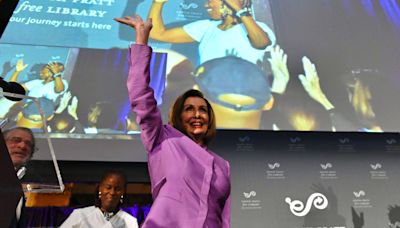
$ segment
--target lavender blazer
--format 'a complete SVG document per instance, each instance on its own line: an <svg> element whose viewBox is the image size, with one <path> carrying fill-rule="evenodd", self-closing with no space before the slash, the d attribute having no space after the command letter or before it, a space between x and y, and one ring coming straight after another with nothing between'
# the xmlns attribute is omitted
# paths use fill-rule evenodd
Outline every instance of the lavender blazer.
<svg viewBox="0 0 400 228"><path fill-rule="evenodd" d="M130 51L130 68L127 84L132 108L137 116L137 121L141 129L141 138L148 155L148 165L152 188L153 204L149 213L142 227L149 228L165 227L170 228L201 228L205 227L212 228L230 228L230 171L228 162L208 149L203 148L171 126L163 125L160 113L156 105L152 90L149 86L149 65L152 49L145 45L138 45L132 44Z"/></svg>

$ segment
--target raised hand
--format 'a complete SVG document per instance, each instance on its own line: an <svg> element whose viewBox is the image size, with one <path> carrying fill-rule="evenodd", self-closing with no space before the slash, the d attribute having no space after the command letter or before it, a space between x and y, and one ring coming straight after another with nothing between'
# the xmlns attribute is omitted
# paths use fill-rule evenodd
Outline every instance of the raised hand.
<svg viewBox="0 0 400 228"><path fill-rule="evenodd" d="M68 92L64 93L61 98L59 106L58 106L56 111L54 112L57 113L62 113L68 105L69 102L71 98L71 94L68 90Z"/></svg>
<svg viewBox="0 0 400 228"><path fill-rule="evenodd" d="M271 91L279 94L283 94L285 92L289 79L289 73L287 65L287 56L281 48L277 45L270 52L271 56L268 60L270 63L273 76L273 82L271 87Z"/></svg>
<svg viewBox="0 0 400 228"><path fill-rule="evenodd" d="M27 68L28 64L24 64L24 63L23 59L19 59L16 64L16 70L17 72L21 72L25 69Z"/></svg>
<svg viewBox="0 0 400 228"><path fill-rule="evenodd" d="M61 76L61 72L65 71L64 70L64 66L61 64L57 62L49 62L47 65L51 72L54 74L53 77L57 76Z"/></svg>
<svg viewBox="0 0 400 228"><path fill-rule="evenodd" d="M300 81L303 86L303 87L310 97L325 107L325 109L329 110L334 108L334 107L327 98L320 86L320 84L318 74L315 66L305 55L302 59L304 71L305 75L301 74L298 76Z"/></svg>
<svg viewBox="0 0 400 228"><path fill-rule="evenodd" d="M125 16L122 18L114 18L114 20L118 22L129 26L135 29L136 31L136 43L139 44L147 44L148 42L149 35L152 28L152 19L150 18L149 17L145 23L139 15L135 15L134 17L129 16Z"/></svg>
<svg viewBox="0 0 400 228"><path fill-rule="evenodd" d="M361 80L357 79L354 84L354 90L353 95L351 101L353 107L357 114L361 115L362 117L367 119L371 119L375 118L375 114L372 107L371 102L372 96L369 87L363 84Z"/></svg>
<svg viewBox="0 0 400 228"><path fill-rule="evenodd" d="M236 11L237 11L247 6L247 4L248 0L240 1L242 0L223 0L224 3L231 8Z"/></svg>
<svg viewBox="0 0 400 228"><path fill-rule="evenodd" d="M78 104L78 100L76 96L74 96L71 103L68 107L68 113L76 120L78 120L77 111Z"/></svg>

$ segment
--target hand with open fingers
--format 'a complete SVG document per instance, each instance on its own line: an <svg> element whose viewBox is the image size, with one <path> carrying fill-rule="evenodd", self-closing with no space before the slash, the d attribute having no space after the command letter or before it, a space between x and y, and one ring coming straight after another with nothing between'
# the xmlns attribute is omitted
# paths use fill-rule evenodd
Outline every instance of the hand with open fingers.
<svg viewBox="0 0 400 228"><path fill-rule="evenodd" d="M70 92L69 91L65 93L64 93L61 98L60 102L55 112L56 113L62 113L68 105L69 102L71 98L72 97Z"/></svg>
<svg viewBox="0 0 400 228"><path fill-rule="evenodd" d="M122 18L115 18L114 20L118 22L129 26L135 29L136 31L136 43L139 44L147 44L148 38L153 25L152 26L152 22L151 18L149 18L145 21L143 21L141 17L139 15L135 15L134 17L129 16L125 16Z"/></svg>
<svg viewBox="0 0 400 228"><path fill-rule="evenodd" d="M16 64L16 71L19 72L20 72L27 68L28 64L24 64L24 63L23 59L19 59Z"/></svg>
<svg viewBox="0 0 400 228"><path fill-rule="evenodd" d="M273 76L273 82L271 87L271 91L279 94L283 94L285 92L289 79L289 73L287 65L287 55L285 54L283 49L281 49L279 45L276 45L270 52L271 56L268 60L271 66L271 68Z"/></svg>
<svg viewBox="0 0 400 228"><path fill-rule="evenodd" d="M303 86L303 87L310 97L324 106L325 109L329 110L333 108L335 108L327 98L325 94L322 90L320 85L319 78L315 65L315 64L312 63L308 57L304 56L302 59L304 71L304 76L302 73L298 76L300 81Z"/></svg>
<svg viewBox="0 0 400 228"><path fill-rule="evenodd" d="M49 62L47 65L49 69L50 69L52 73L56 74L60 73L64 71L64 66L56 62Z"/></svg>
<svg viewBox="0 0 400 228"><path fill-rule="evenodd" d="M71 103L68 107L68 111L69 115L70 115L76 120L78 120L77 111L78 104L78 100L76 96L74 96Z"/></svg>
<svg viewBox="0 0 400 228"><path fill-rule="evenodd" d="M224 3L231 8L236 11L238 11L246 6L248 6L244 3L248 1L246 0L223 0Z"/></svg>
<svg viewBox="0 0 400 228"><path fill-rule="evenodd" d="M309 95L312 98L317 101L321 100L321 96L325 96L320 86L318 74L315 66L305 55L302 59L303 64L304 74L299 74L299 78L305 90Z"/></svg>

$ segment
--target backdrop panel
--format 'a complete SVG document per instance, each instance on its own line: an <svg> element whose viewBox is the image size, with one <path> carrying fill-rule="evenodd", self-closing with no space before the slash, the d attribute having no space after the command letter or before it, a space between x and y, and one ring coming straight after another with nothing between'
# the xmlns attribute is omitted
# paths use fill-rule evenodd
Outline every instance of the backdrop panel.
<svg viewBox="0 0 400 228"><path fill-rule="evenodd" d="M368 228L387 227L389 222L399 221L400 201L398 194L399 186L400 138L398 134L332 133L310 132L233 131L221 131L212 148L230 161L232 173L232 227L273 228L361 227ZM392 218L389 220L389 212Z"/></svg>

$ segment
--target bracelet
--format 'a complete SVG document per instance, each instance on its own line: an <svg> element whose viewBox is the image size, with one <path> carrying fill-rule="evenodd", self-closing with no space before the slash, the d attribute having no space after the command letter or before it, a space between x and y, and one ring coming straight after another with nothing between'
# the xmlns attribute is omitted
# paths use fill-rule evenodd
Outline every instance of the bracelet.
<svg viewBox="0 0 400 228"><path fill-rule="evenodd" d="M53 78L60 77L61 77L62 74L61 73L57 73L52 76Z"/></svg>
<svg viewBox="0 0 400 228"><path fill-rule="evenodd" d="M243 16L251 16L251 11L248 7L244 7L246 8L243 8L237 11L235 15L239 18Z"/></svg>

